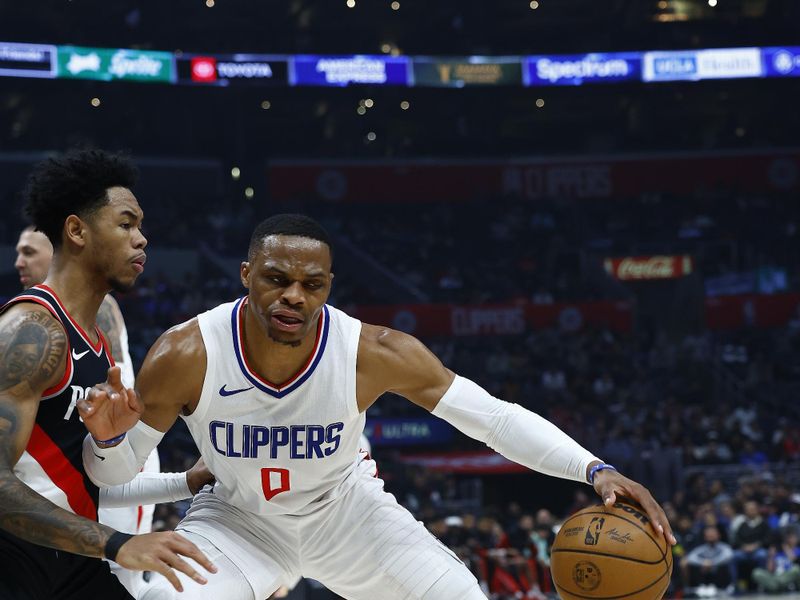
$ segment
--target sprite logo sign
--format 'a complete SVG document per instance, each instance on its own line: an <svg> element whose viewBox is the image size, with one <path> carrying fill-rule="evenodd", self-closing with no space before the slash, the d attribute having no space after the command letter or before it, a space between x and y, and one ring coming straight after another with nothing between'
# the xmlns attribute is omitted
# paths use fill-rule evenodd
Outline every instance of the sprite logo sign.
<svg viewBox="0 0 800 600"><path fill-rule="evenodd" d="M102 80L106 81L123 80L169 82L174 80L172 54L165 52L145 51L125 49L105 49L64 46L59 46L58 51L58 77Z"/></svg>

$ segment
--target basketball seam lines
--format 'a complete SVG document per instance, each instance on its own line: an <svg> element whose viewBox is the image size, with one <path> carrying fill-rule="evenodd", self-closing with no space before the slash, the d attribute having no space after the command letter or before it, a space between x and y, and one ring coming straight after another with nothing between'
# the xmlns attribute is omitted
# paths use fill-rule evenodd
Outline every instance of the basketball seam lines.
<svg viewBox="0 0 800 600"><path fill-rule="evenodd" d="M638 559L630 557L620 556L615 554L607 553L595 550L574 549L570 548L565 548L563 549L552 549L551 553L572 552L574 553L585 554L608 557L648 565L656 565L664 561L664 557L655 561L647 561L642 559Z"/></svg>
<svg viewBox="0 0 800 600"><path fill-rule="evenodd" d="M607 516L610 514L633 525L639 529L653 541L661 555L661 560L664 560L667 554L666 551L662 551L660 545L652 535L638 523L628 518L618 514L600 511L594 511L592 512L582 512L571 517L563 523L562 528L566 526L569 521L579 516L588 515L600 515Z"/></svg>
<svg viewBox="0 0 800 600"><path fill-rule="evenodd" d="M584 598L590 600L612 600L623 599L642 592L652 587L664 578L670 572L666 569L656 580L644 587L621 595L611 596L588 596L572 592L554 583L557 588L567 594L580 598ZM668 587L670 579L669 577L667 580L667 587ZM666 593L666 587L664 591Z"/></svg>

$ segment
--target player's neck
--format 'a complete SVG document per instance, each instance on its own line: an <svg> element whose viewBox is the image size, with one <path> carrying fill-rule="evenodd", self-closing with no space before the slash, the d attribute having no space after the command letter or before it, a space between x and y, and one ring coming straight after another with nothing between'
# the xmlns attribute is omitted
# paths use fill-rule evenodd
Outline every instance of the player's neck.
<svg viewBox="0 0 800 600"><path fill-rule="evenodd" d="M316 341L317 327L312 328L310 333L302 339L299 345L294 346L277 341L269 337L262 327L255 321L255 317L247 311L243 332L243 343L248 363L261 377L274 384L279 386L289 380L305 365L314 349Z"/></svg>
<svg viewBox="0 0 800 600"><path fill-rule="evenodd" d="M70 261L58 262L54 259L47 277L43 283L53 289L66 310L70 315L90 336L94 337L93 333L96 322L97 313L108 290L100 286L96 278L92 278L84 269Z"/></svg>

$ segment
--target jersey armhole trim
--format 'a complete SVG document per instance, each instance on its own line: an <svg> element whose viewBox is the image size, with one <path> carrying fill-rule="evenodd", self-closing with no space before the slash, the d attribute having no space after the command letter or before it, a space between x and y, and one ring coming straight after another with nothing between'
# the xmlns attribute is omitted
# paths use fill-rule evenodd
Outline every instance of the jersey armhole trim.
<svg viewBox="0 0 800 600"><path fill-rule="evenodd" d="M207 412L214 393L213 387L214 383L214 377L209 375L209 371L216 362L216 353L217 349L214 341L212 329L215 325L203 318L207 313L203 313L197 317L198 326L201 334L201 338L206 356L206 363L205 370L203 374L203 383L199 399L195 410L190 414L180 416L187 422L197 421L201 422Z"/></svg>
<svg viewBox="0 0 800 600"><path fill-rule="evenodd" d="M347 370L346 377L347 398L348 402L347 407L349 413L351 417L357 418L360 414L358 406L357 389L357 369L358 353L362 323L358 319L353 319L354 325L351 330L347 345L347 361L346 366Z"/></svg>

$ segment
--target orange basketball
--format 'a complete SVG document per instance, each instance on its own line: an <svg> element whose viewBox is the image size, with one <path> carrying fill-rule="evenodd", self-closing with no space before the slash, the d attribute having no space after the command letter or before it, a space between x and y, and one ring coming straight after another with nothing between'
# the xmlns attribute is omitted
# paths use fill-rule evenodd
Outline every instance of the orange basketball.
<svg viewBox="0 0 800 600"><path fill-rule="evenodd" d="M558 594L565 600L658 600L662 598L670 582L673 563L671 548L663 536L653 529L647 516L641 508L618 501L611 508L601 505L589 507L574 514L566 520L557 535L551 551L551 572Z"/></svg>

